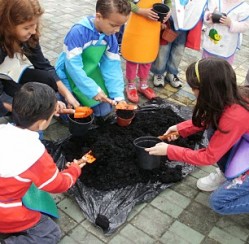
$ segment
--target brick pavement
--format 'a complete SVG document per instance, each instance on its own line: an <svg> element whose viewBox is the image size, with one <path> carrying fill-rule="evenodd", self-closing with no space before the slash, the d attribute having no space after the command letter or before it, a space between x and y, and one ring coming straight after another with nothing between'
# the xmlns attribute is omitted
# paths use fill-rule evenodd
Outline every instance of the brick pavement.
<svg viewBox="0 0 249 244"><path fill-rule="evenodd" d="M221 216L213 212L208 206L208 199L209 193L199 191L196 187L196 180L215 170L214 166L198 168L181 182L167 189L149 203L144 203L136 206L130 214L125 224L120 227L112 236L105 236L102 231L90 223L85 217L75 201L66 194L58 194L54 196L60 211L60 218L58 222L63 232L63 237L59 244L87 243L96 244L101 243L120 244L141 243L194 244L214 244L218 243L227 244L236 244L249 243L249 220L248 215L230 216ZM81 19L81 17L94 13L95 1L85 0L66 0L62 1L46 0L40 0L45 9L45 13L43 19L43 25L41 43L45 54L53 64L62 49L63 38L71 25ZM155 89L158 95L171 101L186 105L193 105L195 101L190 89L185 83L182 89L177 90L167 85L164 89L160 88ZM238 83L242 83L248 68L249 54L249 38L248 33L244 37L243 44L241 51L237 54L234 66L238 79ZM47 139L55 140L68 136L68 129L54 120L45 133ZM184 72L189 63L200 58L200 53L186 49L183 59L180 66L180 77L185 81Z"/></svg>

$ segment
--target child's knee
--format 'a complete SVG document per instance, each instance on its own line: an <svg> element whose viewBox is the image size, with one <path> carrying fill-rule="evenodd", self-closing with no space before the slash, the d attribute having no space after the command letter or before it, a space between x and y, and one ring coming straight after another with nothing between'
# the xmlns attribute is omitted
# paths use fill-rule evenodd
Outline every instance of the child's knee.
<svg viewBox="0 0 249 244"><path fill-rule="evenodd" d="M93 107L94 115L97 117L103 117L109 114L109 112L110 114L112 110L112 106L108 103L101 103L97 105L98 106Z"/></svg>
<svg viewBox="0 0 249 244"><path fill-rule="evenodd" d="M224 214L223 210L226 203L220 199L220 196L216 191L212 193L209 198L209 205L211 209L217 213L222 214Z"/></svg>

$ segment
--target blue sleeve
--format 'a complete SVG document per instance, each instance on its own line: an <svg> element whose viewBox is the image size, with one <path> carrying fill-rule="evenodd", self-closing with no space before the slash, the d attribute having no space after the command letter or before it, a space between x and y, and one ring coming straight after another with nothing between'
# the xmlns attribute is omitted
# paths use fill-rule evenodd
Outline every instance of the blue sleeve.
<svg viewBox="0 0 249 244"><path fill-rule="evenodd" d="M106 87L108 91L109 95L110 98L118 100L124 100L124 84L123 73L122 71L120 57L118 53L118 44L115 36L113 35L108 37L109 39L107 42L108 46L106 51L101 60L100 67L103 78L105 82Z"/></svg>
<svg viewBox="0 0 249 244"><path fill-rule="evenodd" d="M93 98L100 91L100 87L96 84L94 80L87 76L84 70L83 71L84 64L82 60L82 54L84 46L88 41L89 31L88 29L80 25L75 25L67 35L65 39L64 43L67 48L65 59L65 66L68 73L80 91L88 97Z"/></svg>

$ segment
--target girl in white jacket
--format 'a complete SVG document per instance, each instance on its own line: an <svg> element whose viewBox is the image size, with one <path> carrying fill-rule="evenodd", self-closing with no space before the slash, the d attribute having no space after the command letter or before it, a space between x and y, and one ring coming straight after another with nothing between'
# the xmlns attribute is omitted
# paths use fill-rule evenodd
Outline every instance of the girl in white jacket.
<svg viewBox="0 0 249 244"><path fill-rule="evenodd" d="M204 35L203 46L203 58L214 56L222 58L226 60L231 64L233 63L236 50L240 48L242 40L242 33L246 32L249 28L249 5L245 2L241 0L209 0L208 3L207 10L204 17L204 22L207 27ZM212 19L212 12L218 12L223 13L223 15L218 23L214 23Z"/></svg>

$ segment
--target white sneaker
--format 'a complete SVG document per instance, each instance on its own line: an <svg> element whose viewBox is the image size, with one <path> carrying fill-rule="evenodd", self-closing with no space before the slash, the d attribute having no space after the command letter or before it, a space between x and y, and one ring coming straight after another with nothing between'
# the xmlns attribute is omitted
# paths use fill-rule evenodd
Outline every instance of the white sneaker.
<svg viewBox="0 0 249 244"><path fill-rule="evenodd" d="M170 83L171 86L175 88L179 88L182 87L183 82L179 79L177 75L174 75L170 73L167 73L166 77L165 78L166 81Z"/></svg>
<svg viewBox="0 0 249 244"><path fill-rule="evenodd" d="M153 80L154 86L159 87L160 86L164 87L165 83L164 82L164 76L162 75L154 75L154 79Z"/></svg>
<svg viewBox="0 0 249 244"><path fill-rule="evenodd" d="M213 172L208 175L208 176L198 179L197 184L197 186L200 190L205 191L213 191L217 189L220 186L226 181L226 179L223 174L219 168L216 168L216 172Z"/></svg>

